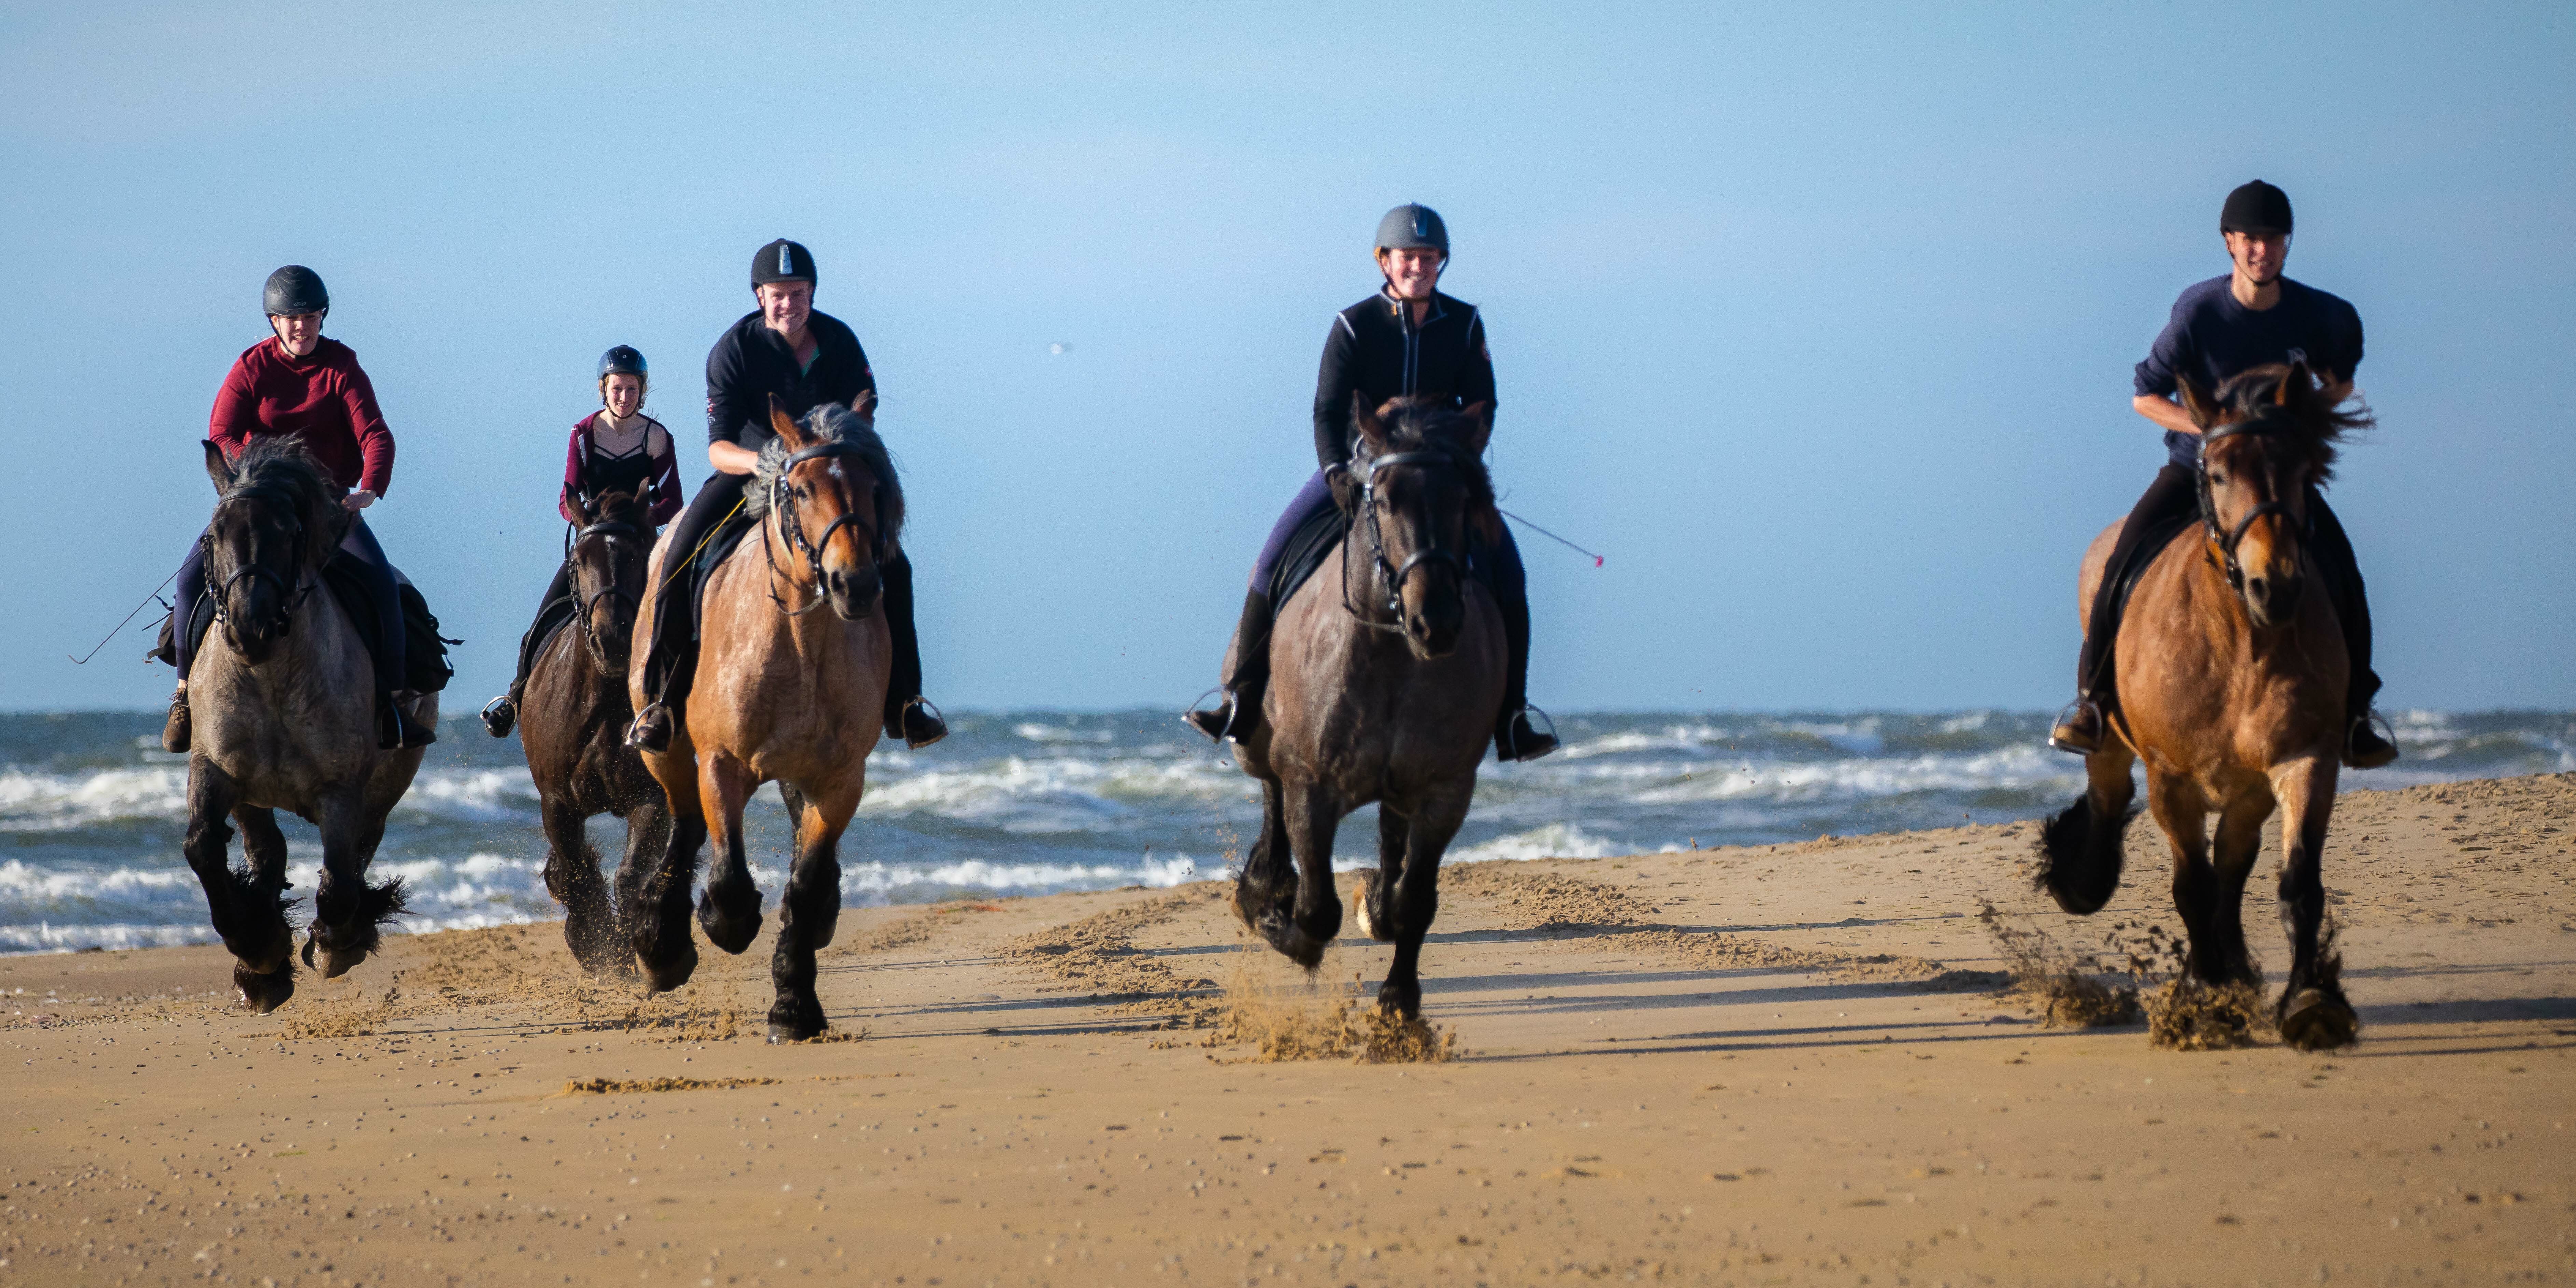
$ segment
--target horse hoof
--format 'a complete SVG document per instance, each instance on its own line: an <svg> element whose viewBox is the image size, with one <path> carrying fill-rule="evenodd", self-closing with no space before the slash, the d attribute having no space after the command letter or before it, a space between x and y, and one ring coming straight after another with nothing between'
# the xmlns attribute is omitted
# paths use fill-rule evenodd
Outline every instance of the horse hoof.
<svg viewBox="0 0 2576 1288"><path fill-rule="evenodd" d="M1266 897L1257 895L1249 898L1243 885L1239 882L1228 894L1228 907L1245 929L1258 933L1260 929L1257 916L1252 910L1267 902Z"/></svg>
<svg viewBox="0 0 2576 1288"><path fill-rule="evenodd" d="M1307 932L1284 909L1266 913L1259 918L1255 928L1274 949L1310 972L1319 968L1330 939L1319 939Z"/></svg>
<svg viewBox="0 0 2576 1288"><path fill-rule="evenodd" d="M756 908L748 917L736 915L719 903L711 891L698 905L697 918L709 941L729 954L739 955L747 950L758 934L760 918Z"/></svg>
<svg viewBox="0 0 2576 1288"><path fill-rule="evenodd" d="M1349 900L1359 930L1373 940L1380 942L1393 942L1392 926L1382 924L1372 911L1381 885L1381 873L1374 870L1363 870L1358 875Z"/></svg>
<svg viewBox="0 0 2576 1288"><path fill-rule="evenodd" d="M2278 1027L2285 1042L2300 1051L2310 1052L2335 1049L2353 1044L2357 1037L2359 1019L2347 1001L2308 987L2285 999Z"/></svg>
<svg viewBox="0 0 2576 1288"><path fill-rule="evenodd" d="M1410 1021L1419 1020L1421 1012L1421 990L1419 985L1401 986L1389 983L1380 985L1376 998L1378 1008L1386 1017Z"/></svg>
<svg viewBox="0 0 2576 1288"><path fill-rule="evenodd" d="M658 960L650 954L639 957L644 983L649 992L656 993L673 991L686 985L690 980L698 963L698 956L693 943L684 943L682 951Z"/></svg>
<svg viewBox="0 0 2576 1288"><path fill-rule="evenodd" d="M256 972L237 962L232 972L240 1005L245 1009L264 1015L272 1012L291 998L295 990L292 967L283 967L272 972Z"/></svg>

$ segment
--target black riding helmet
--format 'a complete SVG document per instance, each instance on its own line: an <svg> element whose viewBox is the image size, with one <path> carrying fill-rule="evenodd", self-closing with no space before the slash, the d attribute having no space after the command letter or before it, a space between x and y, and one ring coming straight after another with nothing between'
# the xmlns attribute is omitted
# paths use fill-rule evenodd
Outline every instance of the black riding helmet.
<svg viewBox="0 0 2576 1288"><path fill-rule="evenodd" d="M644 357L635 347L620 345L609 349L601 356L598 366L598 378L602 380L613 374L647 375L647 365Z"/></svg>
<svg viewBox="0 0 2576 1288"><path fill-rule="evenodd" d="M2293 219L2290 201L2283 190L2260 179L2255 179L2232 190L2226 199L2222 211L2220 232L2275 232L2287 236L2293 232Z"/></svg>
<svg viewBox="0 0 2576 1288"><path fill-rule="evenodd" d="M270 316L290 316L313 313L326 313L329 308L329 298L322 279L312 269L299 265L288 265L275 270L266 280L263 293L265 313Z"/></svg>
<svg viewBox="0 0 2576 1288"><path fill-rule="evenodd" d="M760 285L789 281L816 282L816 270L809 251L799 243L782 238L765 245L756 253L751 270L751 284L755 289Z"/></svg>
<svg viewBox="0 0 2576 1288"><path fill-rule="evenodd" d="M1391 209L1381 220L1376 234L1376 248L1380 250L1428 248L1436 250L1446 259L1450 252L1448 236L1440 214L1428 207L1415 202Z"/></svg>

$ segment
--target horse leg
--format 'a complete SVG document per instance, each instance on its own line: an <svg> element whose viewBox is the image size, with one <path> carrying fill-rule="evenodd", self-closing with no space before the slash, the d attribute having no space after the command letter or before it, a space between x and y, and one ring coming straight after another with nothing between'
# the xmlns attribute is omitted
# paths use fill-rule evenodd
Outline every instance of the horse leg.
<svg viewBox="0 0 2576 1288"><path fill-rule="evenodd" d="M2292 941L2293 959L2288 982L2275 1014L2283 1040L2306 1052L2350 1045L2357 1038L2358 1018L2339 985L2340 956L2322 936L2325 902L2321 868L2322 852L2340 768L2331 754L2274 768L2274 789L2282 803L2285 859L2279 885L2283 919Z"/></svg>
<svg viewBox="0 0 2576 1288"><path fill-rule="evenodd" d="M1239 920L1248 929L1267 935L1260 926L1264 915L1286 918L1294 892L1295 880L1290 857L1292 848L1286 830L1286 815L1281 784L1276 778L1262 778L1263 816L1260 834L1256 837L1238 877L1237 885L1228 903Z"/></svg>
<svg viewBox="0 0 2576 1288"><path fill-rule="evenodd" d="M1336 830L1343 811L1330 789L1320 784L1304 784L1283 793L1287 807L1286 828L1299 872L1289 916L1283 916L1275 903L1262 911L1257 928L1276 949L1310 971L1319 967L1325 950L1338 932L1342 916L1341 901L1332 884L1331 862Z"/></svg>
<svg viewBox="0 0 2576 1288"><path fill-rule="evenodd" d="M663 781L663 795L668 807L659 854L648 875L637 882L637 895L628 901L627 916L633 948L644 970L647 988L653 992L671 991L688 983L699 958L687 923L700 854L708 831L694 790L673 791L671 782ZM639 849L644 842L630 833L630 856L652 851Z"/></svg>
<svg viewBox="0 0 2576 1288"><path fill-rule="evenodd" d="M2087 915L2099 910L2116 893L2122 872L2126 831L2133 817L2131 806L2135 792L2131 774L2136 755L2123 739L2106 737L2100 750L2086 758L2088 789L2073 804L2048 819L2039 837L2044 861L2037 881L2068 914Z"/></svg>
<svg viewBox="0 0 2576 1288"><path fill-rule="evenodd" d="M365 820L361 790L352 788L323 801L317 818L324 846L324 863L315 898L315 915L304 949L305 964L314 967L317 948L323 956L319 968L325 978L336 978L364 961L380 945L381 925L403 910L402 889L399 879L369 887L363 875L382 833L382 820Z"/></svg>
<svg viewBox="0 0 2576 1288"><path fill-rule="evenodd" d="M1396 938L1395 923L1387 902L1402 872L1410 823L1389 801L1379 804L1380 869L1359 872L1352 898L1353 911L1361 932L1380 942L1393 942Z"/></svg>
<svg viewBox="0 0 2576 1288"><path fill-rule="evenodd" d="M243 1005L266 1014L292 995L292 932L286 925L283 902L274 891L262 898L254 874L233 869L228 851L233 832L227 820L239 801L239 789L230 776L206 761L192 761L189 783L189 823L182 850L206 895L213 927L235 959L234 980Z"/></svg>
<svg viewBox="0 0 2576 1288"><path fill-rule="evenodd" d="M583 969L595 976L615 969L623 953L616 937L608 889L599 871L599 854L586 838L587 813L570 799L555 799L542 802L542 823L550 846L543 875L550 895L567 910L565 933L566 943Z"/></svg>
<svg viewBox="0 0 2576 1288"><path fill-rule="evenodd" d="M288 847L271 809L240 805L232 810L232 819L240 827L249 875L249 906L260 909L275 908L274 924L270 929L282 968L265 974L236 968L236 983L246 1003L265 1014L288 999L293 993L292 931L285 917Z"/></svg>
<svg viewBox="0 0 2576 1288"><path fill-rule="evenodd" d="M2245 884L2260 855L2263 827L2276 806L2268 790L2248 790L2229 803L2221 813L2215 835L2211 904L2206 910L2206 938L2212 947L2214 962L2202 976L2212 982L2238 982L2260 987L2261 977L2244 939L2242 907Z"/></svg>
<svg viewBox="0 0 2576 1288"><path fill-rule="evenodd" d="M1446 848L1467 815L1472 790L1472 778L1421 800L1408 820L1401 870L1388 901L1396 947L1391 968L1376 997L1380 1010L1410 1020L1419 1020L1422 994L1418 971L1421 946L1436 917L1438 869Z"/></svg>
<svg viewBox="0 0 2576 1288"><path fill-rule="evenodd" d="M2189 953L2188 969L2206 983L2226 983L2226 957L2211 936L2212 914L2217 902L2217 877L2209 861L2206 828L2207 803L2197 784L2185 776L2160 774L2150 767L2148 778L2148 806L2168 841L2174 860L2173 895L2178 916L2183 921Z"/></svg>
<svg viewBox="0 0 2576 1288"><path fill-rule="evenodd" d="M816 1037L829 1026L815 989L817 951L832 942L840 905L838 843L858 803L857 791L814 798L802 793L782 794L795 804L796 853L782 898L780 925L771 971L777 993L768 1017L768 1036L772 1044Z"/></svg>
<svg viewBox="0 0 2576 1288"><path fill-rule="evenodd" d="M699 778L700 813L708 822L710 839L715 849L715 863L697 910L698 922L711 942L730 954L744 953L758 933L761 917L761 896L748 870L742 831L742 809L755 786L747 769L732 757L717 753L702 755Z"/></svg>
<svg viewBox="0 0 2576 1288"><path fill-rule="evenodd" d="M651 919L645 887L657 859L667 849L671 835L671 818L657 786L631 803L624 816L626 839L614 881L617 920L614 969L622 976L631 976L635 969L635 943L651 932Z"/></svg>

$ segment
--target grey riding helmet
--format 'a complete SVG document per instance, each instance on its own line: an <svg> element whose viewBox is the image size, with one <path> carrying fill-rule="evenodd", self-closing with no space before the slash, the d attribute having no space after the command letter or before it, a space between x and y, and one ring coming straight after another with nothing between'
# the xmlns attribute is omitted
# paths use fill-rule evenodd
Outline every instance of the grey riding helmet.
<svg viewBox="0 0 2576 1288"><path fill-rule="evenodd" d="M1375 237L1378 250L1427 248L1436 250L1446 259L1451 251L1444 222L1436 211L1418 203L1408 203L1390 210L1381 220Z"/></svg>
<svg viewBox="0 0 2576 1288"><path fill-rule="evenodd" d="M263 293L265 313L270 316L289 316L328 312L329 298L322 279L312 269L299 265L288 265L275 270L266 280Z"/></svg>
<svg viewBox="0 0 2576 1288"><path fill-rule="evenodd" d="M612 374L628 374L642 376L647 375L647 365L644 357L635 347L620 345L609 349L600 358L598 366L598 378L603 380Z"/></svg>
<svg viewBox="0 0 2576 1288"><path fill-rule="evenodd" d="M804 281L813 284L817 279L815 266L808 249L798 243L782 238L765 245L756 253L751 270L751 285L755 288L762 285L790 281Z"/></svg>

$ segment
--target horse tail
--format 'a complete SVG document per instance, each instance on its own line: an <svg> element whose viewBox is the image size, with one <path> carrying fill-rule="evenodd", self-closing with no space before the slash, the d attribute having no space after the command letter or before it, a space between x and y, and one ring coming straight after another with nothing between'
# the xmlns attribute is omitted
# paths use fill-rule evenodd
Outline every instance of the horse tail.
<svg viewBox="0 0 2576 1288"><path fill-rule="evenodd" d="M2129 807L2111 818L2096 810L2089 791L2047 819L2037 840L2042 860L2035 884L2051 895L2065 913L2088 916L2103 907L2117 890L2123 866L2125 835L2138 810Z"/></svg>

